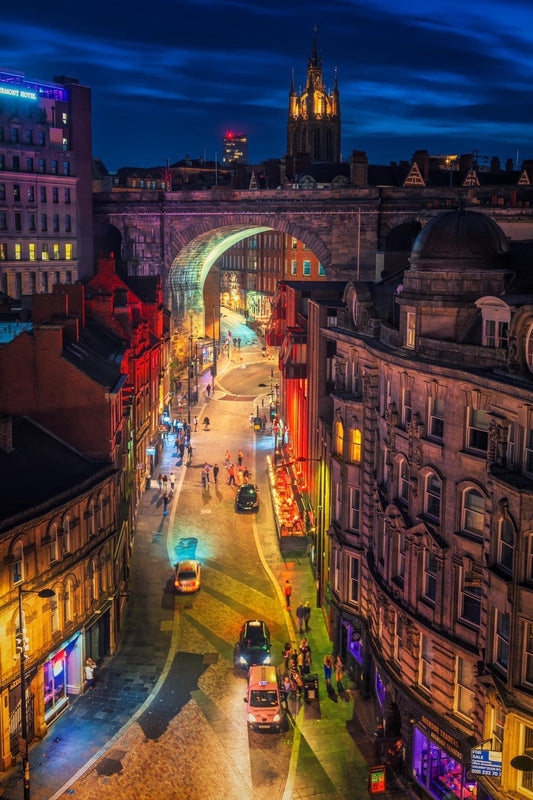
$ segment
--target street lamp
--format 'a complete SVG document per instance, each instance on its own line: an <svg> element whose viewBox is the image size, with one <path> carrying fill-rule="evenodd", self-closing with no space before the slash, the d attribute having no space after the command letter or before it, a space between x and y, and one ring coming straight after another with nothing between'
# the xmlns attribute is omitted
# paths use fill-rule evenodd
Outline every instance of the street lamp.
<svg viewBox="0 0 533 800"><path fill-rule="evenodd" d="M28 747L27 707L26 700L26 681L25 662L28 657L26 654L28 649L28 645L24 623L22 596L24 594L35 594L42 598L49 598L55 596L55 591L48 589L44 589L40 591L24 589L19 584L18 591L18 619L19 625L16 637L17 650L20 655L21 710L21 730L22 734L19 747L22 756L23 778L23 794L24 800L30 800L30 771Z"/></svg>
<svg viewBox="0 0 533 800"><path fill-rule="evenodd" d="M217 374L217 364L216 341L216 330L215 309L214 305L212 309L213 321L212 329L213 347L213 364L211 368L212 384L212 393L214 396L215 386L215 378Z"/></svg>

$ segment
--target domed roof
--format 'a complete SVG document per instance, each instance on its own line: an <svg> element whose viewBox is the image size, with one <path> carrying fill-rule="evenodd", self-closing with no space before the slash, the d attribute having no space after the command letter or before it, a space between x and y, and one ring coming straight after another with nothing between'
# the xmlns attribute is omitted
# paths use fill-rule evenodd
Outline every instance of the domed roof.
<svg viewBox="0 0 533 800"><path fill-rule="evenodd" d="M449 269L453 271L464 269L485 269L505 268L505 258L509 251L509 244L503 231L492 219L484 214L463 209L444 213L433 219L423 228L415 240L411 254L411 267L415 269Z"/></svg>

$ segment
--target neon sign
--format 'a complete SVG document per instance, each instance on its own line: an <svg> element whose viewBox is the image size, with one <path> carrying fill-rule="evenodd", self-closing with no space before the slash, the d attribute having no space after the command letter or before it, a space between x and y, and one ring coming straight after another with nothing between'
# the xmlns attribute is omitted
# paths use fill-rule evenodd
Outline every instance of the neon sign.
<svg viewBox="0 0 533 800"><path fill-rule="evenodd" d="M6 95L23 99L37 100L37 94L32 91L23 90L10 87L0 86L0 95Z"/></svg>

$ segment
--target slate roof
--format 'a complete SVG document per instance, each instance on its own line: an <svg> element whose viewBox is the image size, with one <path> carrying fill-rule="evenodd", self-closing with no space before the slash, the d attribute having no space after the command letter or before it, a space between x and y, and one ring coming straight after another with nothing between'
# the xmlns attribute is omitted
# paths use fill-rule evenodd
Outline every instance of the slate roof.
<svg viewBox="0 0 533 800"><path fill-rule="evenodd" d="M0 481L2 499L0 503L0 531L6 529L8 518L14 524L13 516L20 515L24 518L30 518L36 514L41 505L43 510L66 500L68 496L77 494L79 485L86 482L88 486L104 478L112 469L109 464L92 461L55 436L46 429L24 416L12 418L13 449L8 452L0 449Z"/></svg>
<svg viewBox="0 0 533 800"><path fill-rule="evenodd" d="M90 322L81 330L78 341L64 340L63 357L99 384L115 392L126 377L121 372L121 365L125 356L126 348L124 340L114 335L101 326Z"/></svg>

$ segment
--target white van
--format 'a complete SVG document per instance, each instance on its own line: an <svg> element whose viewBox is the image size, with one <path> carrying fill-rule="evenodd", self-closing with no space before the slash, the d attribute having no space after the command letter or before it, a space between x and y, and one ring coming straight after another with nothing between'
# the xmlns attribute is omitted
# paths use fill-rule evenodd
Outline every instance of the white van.
<svg viewBox="0 0 533 800"><path fill-rule="evenodd" d="M247 697L243 699L247 704L247 714L248 728L256 730L281 730L284 717L284 709L282 705L282 695L276 668L272 666L250 666L248 677L248 686Z"/></svg>

